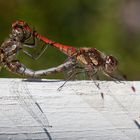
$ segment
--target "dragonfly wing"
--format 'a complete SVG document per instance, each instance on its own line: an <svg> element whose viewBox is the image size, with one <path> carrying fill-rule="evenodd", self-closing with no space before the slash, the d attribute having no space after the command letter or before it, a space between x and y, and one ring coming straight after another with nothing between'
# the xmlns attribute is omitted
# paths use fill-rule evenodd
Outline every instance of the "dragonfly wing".
<svg viewBox="0 0 140 140"><path fill-rule="evenodd" d="M47 135L49 138L50 136L48 131L48 127L50 127L48 120L40 105L39 104L33 97L28 89L28 87L26 83L27 82L15 82L10 85L12 85L11 89L12 89L11 91L15 96L16 94L17 100L22 108L27 111L30 115L40 126Z"/></svg>
<svg viewBox="0 0 140 140"><path fill-rule="evenodd" d="M116 83L112 81L108 82L104 81L95 81L99 83L101 89L104 93L104 101L101 97L99 93L100 93L100 90L90 81L86 81L82 83L81 84L78 80L77 83L78 84L71 84L73 83L67 85L67 88L70 87L74 94L75 94L81 97L83 100L85 102L92 108L102 115L116 130L117 131L122 133L128 137L129 139L133 139L133 137L130 133L131 130L128 129L127 131L125 130L124 132L125 127L129 128L130 127L131 127L137 130L135 131L139 131L137 128L139 127L138 123L139 122L135 120L138 118L138 113L139 112L135 113L135 106L136 97L133 92L132 94L132 90L122 83L116 84ZM77 85L82 84L82 89L79 89Z"/></svg>

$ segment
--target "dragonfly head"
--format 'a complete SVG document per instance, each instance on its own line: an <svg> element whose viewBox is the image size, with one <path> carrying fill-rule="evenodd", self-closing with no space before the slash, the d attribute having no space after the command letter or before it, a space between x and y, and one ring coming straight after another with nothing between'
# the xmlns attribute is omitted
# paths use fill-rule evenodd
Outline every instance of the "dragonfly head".
<svg viewBox="0 0 140 140"><path fill-rule="evenodd" d="M12 35L11 35L14 39L19 40L22 42L23 40L23 42L31 36L31 33L32 31L28 24L24 21L20 20L15 21L12 25Z"/></svg>
<svg viewBox="0 0 140 140"><path fill-rule="evenodd" d="M20 20L15 21L12 25L12 28L15 29L20 28L24 29L28 29L29 28L28 24L24 21Z"/></svg>
<svg viewBox="0 0 140 140"><path fill-rule="evenodd" d="M106 56L105 61L105 63L104 68L107 73L111 73L115 71L118 65L118 63L117 59L113 56L109 55L111 56Z"/></svg>

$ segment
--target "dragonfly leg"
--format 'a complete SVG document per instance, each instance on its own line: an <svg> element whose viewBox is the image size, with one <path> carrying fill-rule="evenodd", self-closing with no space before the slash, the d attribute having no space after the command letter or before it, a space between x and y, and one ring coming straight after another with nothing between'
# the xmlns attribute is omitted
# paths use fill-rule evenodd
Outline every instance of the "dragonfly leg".
<svg viewBox="0 0 140 140"><path fill-rule="evenodd" d="M85 71L87 70L82 67L75 65L75 66L71 68L74 68L76 71L76 69L81 70L85 70L83 71L72 72L65 81L57 90L59 90L60 91L65 84L74 77L79 74L87 72Z"/></svg>
<svg viewBox="0 0 140 140"><path fill-rule="evenodd" d="M32 48L36 47L35 34L34 36L35 32L34 30L32 34L31 32L28 37L27 37L25 42L24 40L24 46L29 47L27 48ZM28 41L31 37L33 42L28 42Z"/></svg>
<svg viewBox="0 0 140 140"><path fill-rule="evenodd" d="M71 73L67 79L65 81L57 90L59 90L60 91L65 84L71 79L75 76L81 73L84 73L82 72L74 72L76 73Z"/></svg>
<svg viewBox="0 0 140 140"><path fill-rule="evenodd" d="M99 90L101 89L99 83L97 83L94 79L94 78L97 73L96 69L94 73L93 73L89 71L88 70L87 74L90 80L92 80L96 86Z"/></svg>
<svg viewBox="0 0 140 140"><path fill-rule="evenodd" d="M110 78L117 83L117 82L121 83L121 80L124 80L124 78L120 79L108 73L104 72L103 73L104 75Z"/></svg>
<svg viewBox="0 0 140 140"><path fill-rule="evenodd" d="M45 44L41 45L44 47L41 48L41 52L40 52L35 56L34 56L30 54L28 54L30 53L24 50L23 51L24 53L30 57L35 60L39 59L42 54L44 53L48 46L48 43L47 45ZM37 45L34 34L35 32L34 30L32 34L29 35L31 36L27 38L31 38L32 35L33 42L29 43L30 42L24 42L24 46L30 48L35 48Z"/></svg>
<svg viewBox="0 0 140 140"><path fill-rule="evenodd" d="M94 79L97 73L97 70L93 71L95 72L91 71L87 71L87 74L90 80L92 80L94 84L100 92L101 97L104 101L104 94L101 89L100 84L95 81ZM97 78L100 78L98 76L97 74Z"/></svg>
<svg viewBox="0 0 140 140"><path fill-rule="evenodd" d="M42 52L40 52L35 56L34 56L27 51L25 50L23 50L23 54L24 53L28 56L34 60L36 60L40 58L47 48L47 46L45 47L40 51Z"/></svg>

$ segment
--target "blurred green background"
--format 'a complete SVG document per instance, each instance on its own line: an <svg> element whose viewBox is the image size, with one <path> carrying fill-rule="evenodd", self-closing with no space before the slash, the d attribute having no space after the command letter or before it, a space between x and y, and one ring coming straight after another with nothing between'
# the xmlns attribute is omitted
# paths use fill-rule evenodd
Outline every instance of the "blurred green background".
<svg viewBox="0 0 140 140"><path fill-rule="evenodd" d="M119 61L119 69L125 73L129 80L140 80L140 53L140 2L137 0L87 0L20 0L14 0L8 1L0 0L0 44L8 37L11 30L11 24L16 20L24 20L32 27L33 27L40 33L55 41L57 41L67 45L71 45L79 47L94 47L107 54L111 54L115 56ZM62 53L56 49L49 47L40 59L36 61L32 60L22 53L18 56L21 62L25 64L26 66L35 70L44 69L51 67L56 66L62 63L67 57ZM21 77L9 72L3 68L0 73L0 77ZM56 75L52 75L46 78L60 78L63 76L58 74Z"/></svg>

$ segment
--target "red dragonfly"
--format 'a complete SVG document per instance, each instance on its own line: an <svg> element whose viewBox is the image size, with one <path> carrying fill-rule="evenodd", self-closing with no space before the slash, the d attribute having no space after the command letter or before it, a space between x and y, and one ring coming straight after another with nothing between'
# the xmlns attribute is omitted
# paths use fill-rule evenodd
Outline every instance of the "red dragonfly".
<svg viewBox="0 0 140 140"><path fill-rule="evenodd" d="M64 45L62 44L49 39L48 38L43 36L32 29L31 29L29 25L24 21L18 20L20 21L17 21L12 24L12 28L16 30L17 29L21 29L25 31L30 33L30 35L34 38L36 38L48 44L57 48L62 52L64 53L69 57L67 61L61 65L57 67L46 70L44 70L40 72L35 72L33 76L47 75L53 73L66 71L64 70L70 70L72 71L71 74L68 79L70 79L80 73L86 73L89 79L92 80L96 78L94 77L98 77L98 72L100 71L106 76L116 81L125 80L126 80L124 76L120 76L119 74L119 78L115 76L114 75L118 66L118 62L116 58L114 56L110 55L106 55L100 51L95 48L78 48L78 49L72 46ZM132 89L135 93L135 89L132 85ZM97 83L96 86L100 89L99 85ZM32 45L35 46L35 40ZM65 84L66 83L64 83L61 87ZM78 73L77 71L78 69Z"/></svg>

